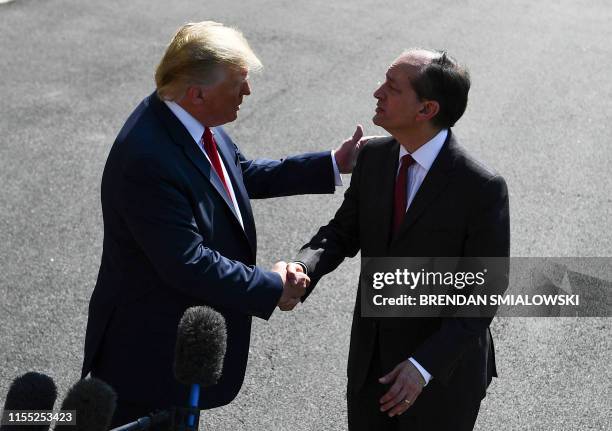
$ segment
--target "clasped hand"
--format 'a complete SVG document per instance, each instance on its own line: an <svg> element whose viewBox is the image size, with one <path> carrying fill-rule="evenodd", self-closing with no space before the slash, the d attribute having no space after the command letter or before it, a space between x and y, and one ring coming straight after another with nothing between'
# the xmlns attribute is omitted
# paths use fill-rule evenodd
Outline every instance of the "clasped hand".
<svg viewBox="0 0 612 431"><path fill-rule="evenodd" d="M272 271L277 273L281 276L283 283L283 292L278 303L278 307L283 311L290 311L299 303L310 283L310 278L304 273L301 265L294 263L287 263L283 261L279 261L272 267Z"/></svg>

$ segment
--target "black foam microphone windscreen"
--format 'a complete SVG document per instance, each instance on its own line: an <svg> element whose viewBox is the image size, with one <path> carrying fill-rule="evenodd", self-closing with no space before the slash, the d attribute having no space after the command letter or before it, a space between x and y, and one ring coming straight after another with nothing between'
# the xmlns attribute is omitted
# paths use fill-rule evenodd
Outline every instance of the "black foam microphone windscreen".
<svg viewBox="0 0 612 431"><path fill-rule="evenodd" d="M29 372L14 379L8 391L4 405L3 411L16 410L52 410L57 396L57 388L52 378L44 374L33 372ZM0 431L47 431L50 425L7 425L0 426Z"/></svg>
<svg viewBox="0 0 612 431"><path fill-rule="evenodd" d="M227 336L224 316L207 306L196 306L186 310L178 326L175 354L174 371L176 379L183 384L198 384L204 388L216 384L221 376L226 347Z"/></svg>
<svg viewBox="0 0 612 431"><path fill-rule="evenodd" d="M77 431L105 431L109 428L116 406L116 395L113 389L107 384L101 380L94 378L81 380L72 386L62 403L61 410L76 410L76 425L65 425L57 424L54 430Z"/></svg>

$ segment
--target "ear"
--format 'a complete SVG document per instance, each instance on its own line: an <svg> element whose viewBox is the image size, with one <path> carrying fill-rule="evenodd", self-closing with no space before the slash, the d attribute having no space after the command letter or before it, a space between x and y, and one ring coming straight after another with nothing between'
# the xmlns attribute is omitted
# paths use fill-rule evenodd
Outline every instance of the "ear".
<svg viewBox="0 0 612 431"><path fill-rule="evenodd" d="M204 87L200 86L193 85L188 87L185 93L184 99L186 99L190 104L195 105L200 105L204 103L205 97L205 92Z"/></svg>
<svg viewBox="0 0 612 431"><path fill-rule="evenodd" d="M422 106L421 110L417 114L417 118L416 116L417 121L428 121L437 115L440 109L440 104L436 101L427 100L422 102Z"/></svg>

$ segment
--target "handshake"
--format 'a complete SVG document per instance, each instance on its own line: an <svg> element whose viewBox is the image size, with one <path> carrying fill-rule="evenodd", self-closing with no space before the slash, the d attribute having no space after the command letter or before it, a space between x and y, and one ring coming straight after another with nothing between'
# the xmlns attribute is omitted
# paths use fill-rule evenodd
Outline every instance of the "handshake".
<svg viewBox="0 0 612 431"><path fill-rule="evenodd" d="M287 263L283 261L279 261L272 267L271 271L275 272L281 276L283 283L283 292L278 303L278 307L283 311L290 311L300 302L301 298L305 293L310 283L310 278L305 274L301 265L296 263Z"/></svg>

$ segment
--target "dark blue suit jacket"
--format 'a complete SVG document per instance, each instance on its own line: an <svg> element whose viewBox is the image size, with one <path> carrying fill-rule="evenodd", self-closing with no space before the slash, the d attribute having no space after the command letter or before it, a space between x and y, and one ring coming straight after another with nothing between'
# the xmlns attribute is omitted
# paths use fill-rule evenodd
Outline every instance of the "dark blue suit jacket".
<svg viewBox="0 0 612 431"><path fill-rule="evenodd" d="M111 149L102 178L102 209L104 221L104 238L102 260L96 285L90 301L82 376L90 372L113 386L121 400L161 407L186 404L189 388L174 381L172 368L177 325L186 308L196 305L209 305L221 312L226 319L228 342L222 377L217 385L202 392L201 409L228 404L238 394L245 373L250 339L251 315L267 320L274 310L282 292L281 276L256 267L256 232L249 198L265 198L308 193L333 193L334 177L330 152L306 154L281 160L247 160L221 127L214 128L218 149L233 186L244 224L242 229L229 198L205 156L181 123L155 93L142 102L129 117Z"/></svg>

